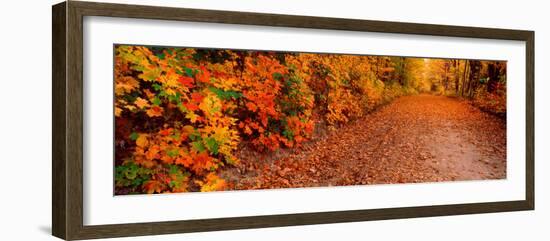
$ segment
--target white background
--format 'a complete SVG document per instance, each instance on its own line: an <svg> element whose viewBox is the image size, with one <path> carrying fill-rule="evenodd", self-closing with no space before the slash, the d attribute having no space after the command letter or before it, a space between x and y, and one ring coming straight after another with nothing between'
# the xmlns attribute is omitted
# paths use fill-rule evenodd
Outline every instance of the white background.
<svg viewBox="0 0 550 241"><path fill-rule="evenodd" d="M4 240L56 240L49 235L51 214L51 70L51 13L50 6L56 1L7 1L0 11L2 54L0 58L2 87L0 95L1 110L0 127L0 152L2 195L0 199L0 237ZM155 240L330 240L338 239L355 240L375 239L444 240L547 240L549 236L547 228L550 221L550 190L547 186L550 181L548 160L550 155L544 135L550 134L547 126L541 124L536 126L536 203L536 211L383 221L245 230L159 236ZM315 1L281 0L269 2L265 1L223 1L198 0L194 1L177 1L178 6L204 8L355 18L508 28L529 29L536 31L536 103L536 123L547 123L549 114L543 103L550 101L543 91L550 87L547 81L550 77L544 66L550 66L549 54L550 30L545 23L550 21L544 1L516 1L509 3L502 1L463 1L451 3L440 1L379 1L366 3L351 0L327 1ZM151 237L127 238L127 240L151 240ZM174 0L156 1L156 3L176 4Z"/></svg>
<svg viewBox="0 0 550 241"><path fill-rule="evenodd" d="M96 17L86 17L84 23L84 141L84 225L148 222L227 217L366 209L519 200L525 199L525 42L488 40L411 35L301 29L202 23L192 23L169 21ZM113 143L105 140L113 140L112 74L114 65L112 56L114 43L130 43L167 46L193 46L244 49L282 50L360 54L393 55L507 60L508 95L507 116L507 125L515 127L507 129L507 180L472 181L392 185L377 185L269 190L239 191L204 193L186 193L163 195L112 196L114 181L111 177L113 169ZM225 36L222 42L218 36Z"/></svg>

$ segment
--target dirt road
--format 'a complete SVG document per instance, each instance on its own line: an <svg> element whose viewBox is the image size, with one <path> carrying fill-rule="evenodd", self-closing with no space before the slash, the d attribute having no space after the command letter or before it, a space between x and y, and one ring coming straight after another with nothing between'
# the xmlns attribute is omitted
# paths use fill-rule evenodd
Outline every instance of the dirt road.
<svg viewBox="0 0 550 241"><path fill-rule="evenodd" d="M369 184L406 183L460 180L500 179L506 177L506 124L504 120L481 111L462 100L442 96L424 95L402 97L361 119L328 134L324 137L290 153L279 154L280 158L256 168L241 168L237 175L231 175L236 189L325 186Z"/></svg>

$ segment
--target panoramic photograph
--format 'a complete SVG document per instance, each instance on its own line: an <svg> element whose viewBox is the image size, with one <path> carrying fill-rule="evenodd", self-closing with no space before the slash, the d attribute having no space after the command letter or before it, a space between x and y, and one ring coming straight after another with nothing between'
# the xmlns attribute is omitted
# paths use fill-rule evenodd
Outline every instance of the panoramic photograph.
<svg viewBox="0 0 550 241"><path fill-rule="evenodd" d="M507 61L492 60L360 55L333 53L316 53L115 44L113 48L114 54L114 194L118 195L324 187L359 185L401 184L506 179L506 105Z"/></svg>

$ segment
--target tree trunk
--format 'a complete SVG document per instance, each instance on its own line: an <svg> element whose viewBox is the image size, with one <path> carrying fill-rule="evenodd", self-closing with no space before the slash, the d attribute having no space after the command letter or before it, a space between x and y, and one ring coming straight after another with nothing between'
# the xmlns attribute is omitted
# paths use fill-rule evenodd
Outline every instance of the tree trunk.
<svg viewBox="0 0 550 241"><path fill-rule="evenodd" d="M464 96L464 94L466 87L467 83L466 79L469 65L468 64L468 60L465 60L463 75L461 89L461 96Z"/></svg>
<svg viewBox="0 0 550 241"><path fill-rule="evenodd" d="M457 60L453 60L453 64L455 72L454 76L455 80L455 94L458 95L459 91L459 61Z"/></svg>
<svg viewBox="0 0 550 241"><path fill-rule="evenodd" d="M450 64L447 60L444 65L445 66L444 79L445 80L444 83L445 92L447 91L449 83L449 78L448 73L450 70Z"/></svg>
<svg viewBox="0 0 550 241"><path fill-rule="evenodd" d="M481 68L481 62L477 60L473 60L475 61L470 61L470 67L469 82L467 94L468 93L468 98L472 98L474 94L477 87L477 83L479 82L479 76Z"/></svg>
<svg viewBox="0 0 550 241"><path fill-rule="evenodd" d="M495 63L490 63L488 66L488 77L489 79L487 85L487 92L490 93L494 92L497 83L498 83L500 72L500 66L498 66L498 63L494 62Z"/></svg>

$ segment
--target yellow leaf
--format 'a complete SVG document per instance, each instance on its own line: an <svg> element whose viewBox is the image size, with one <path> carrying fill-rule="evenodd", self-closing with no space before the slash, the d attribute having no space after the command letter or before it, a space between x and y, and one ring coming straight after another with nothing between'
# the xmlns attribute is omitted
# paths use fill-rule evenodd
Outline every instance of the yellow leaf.
<svg viewBox="0 0 550 241"><path fill-rule="evenodd" d="M226 183L224 179L222 179L213 173L209 173L206 177L206 178L205 182L203 182L199 181L198 185L201 185L201 192L207 192L220 190L224 190L226 187Z"/></svg>
<svg viewBox="0 0 550 241"><path fill-rule="evenodd" d="M176 95L176 91L174 89L170 88L166 88L165 91L167 95Z"/></svg>
<svg viewBox="0 0 550 241"><path fill-rule="evenodd" d="M201 110L209 115L212 115L221 111L222 105L221 101L218 97L211 93L209 93L207 97L203 99L204 100L200 103L199 107Z"/></svg>
<svg viewBox="0 0 550 241"><path fill-rule="evenodd" d="M121 77L116 77L115 80L115 91L116 95L124 95L124 94L132 92L134 89L139 88L139 83L137 80L130 76L123 76Z"/></svg>
<svg viewBox="0 0 550 241"><path fill-rule="evenodd" d="M174 88L179 86L179 84L178 80L179 76L171 71L165 75L161 76L159 80L161 82L163 82L165 87L169 87Z"/></svg>
<svg viewBox="0 0 550 241"><path fill-rule="evenodd" d="M144 65L143 73L138 75L139 78L144 80L147 81L155 81L161 74L161 69L156 67L152 65Z"/></svg>
<svg viewBox="0 0 550 241"><path fill-rule="evenodd" d="M194 123L198 120L197 119L199 116L194 113L195 112L190 111L184 116L187 118L193 123Z"/></svg>
<svg viewBox="0 0 550 241"><path fill-rule="evenodd" d="M133 111L137 108L135 106L131 105L125 105L125 108L131 111Z"/></svg>
<svg viewBox="0 0 550 241"><path fill-rule="evenodd" d="M148 140L146 135L144 134L139 134L139 136L136 140L136 145L139 147L143 148L147 146L148 144Z"/></svg>

